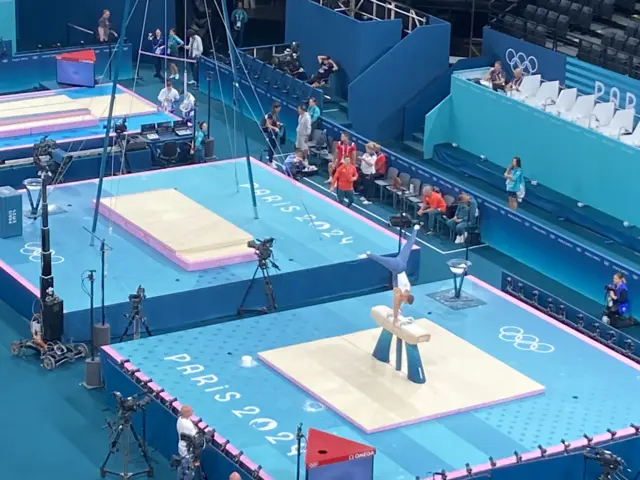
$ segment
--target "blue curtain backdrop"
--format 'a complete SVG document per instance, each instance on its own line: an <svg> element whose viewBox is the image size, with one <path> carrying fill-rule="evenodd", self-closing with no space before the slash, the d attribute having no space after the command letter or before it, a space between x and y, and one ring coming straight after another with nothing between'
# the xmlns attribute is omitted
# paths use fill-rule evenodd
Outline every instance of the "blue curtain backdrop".
<svg viewBox="0 0 640 480"><path fill-rule="evenodd" d="M401 38L401 25L400 20L373 21L363 22L329 9L310 0L288 0L286 9L285 42L299 42L301 55L305 70L311 75L318 68L317 55L330 55L338 65L340 70L331 80L333 92L342 98L347 98L349 84L353 81L372 64L399 42Z"/></svg>
<svg viewBox="0 0 640 480"><path fill-rule="evenodd" d="M539 74L546 80L557 80L564 85L566 57L565 55L546 48L534 45L525 41L485 27L483 31L483 56L496 60L501 60L509 76L514 69L520 67L527 74Z"/></svg>
<svg viewBox="0 0 640 480"><path fill-rule="evenodd" d="M349 117L354 129L366 137L379 140L397 139L403 136L404 127L403 123L405 106L434 79L447 70L449 66L449 58L450 24L430 16L430 24L415 29L381 57L349 85Z"/></svg>
<svg viewBox="0 0 640 480"><path fill-rule="evenodd" d="M123 0L103 0L99 2L80 0L16 0L17 51L35 50L39 44L45 48L49 48L59 43L64 46L67 40L67 24L71 23L93 31L97 31L97 25L103 9L110 9L113 26L117 32L120 28L122 20ZM158 28L165 30L165 10L169 28L174 27L175 17L175 0L168 0L160 2L156 0L149 0L149 6L146 24L146 31L142 33L146 0L132 1L131 6L136 6L127 29L127 37L137 51L139 47L141 35L144 33L143 47L146 40L146 34ZM89 45L96 42L96 36L74 33L74 38L78 40L82 39Z"/></svg>

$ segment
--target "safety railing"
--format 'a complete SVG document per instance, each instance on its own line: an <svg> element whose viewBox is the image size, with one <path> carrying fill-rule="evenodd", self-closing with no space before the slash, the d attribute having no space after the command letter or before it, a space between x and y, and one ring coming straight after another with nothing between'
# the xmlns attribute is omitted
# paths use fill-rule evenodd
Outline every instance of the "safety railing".
<svg viewBox="0 0 640 480"><path fill-rule="evenodd" d="M241 52L247 55L251 56L260 60L267 63L271 61L274 55L278 55L284 53L286 50L291 48L291 43L285 44L267 45L244 48L240 49Z"/></svg>

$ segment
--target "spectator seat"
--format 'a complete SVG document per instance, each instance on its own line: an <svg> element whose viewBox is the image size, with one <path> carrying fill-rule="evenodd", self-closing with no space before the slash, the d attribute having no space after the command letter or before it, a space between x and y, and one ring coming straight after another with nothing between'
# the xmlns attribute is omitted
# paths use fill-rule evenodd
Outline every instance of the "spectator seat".
<svg viewBox="0 0 640 480"><path fill-rule="evenodd" d="M576 3L572 3L572 4L569 10L569 15L570 23L576 25L579 23L582 6L580 4Z"/></svg>
<svg viewBox="0 0 640 480"><path fill-rule="evenodd" d="M584 95L578 97L574 105L569 111L561 113L560 116L565 119L576 123L580 122L584 118L588 119L595 106L595 95Z"/></svg>
<svg viewBox="0 0 640 480"><path fill-rule="evenodd" d="M557 24L556 27L556 32L559 37L565 37L567 34L569 30L569 19L568 15L560 14L558 18Z"/></svg>
<svg viewBox="0 0 640 480"><path fill-rule="evenodd" d="M638 45L640 44L640 40L637 39L633 37L628 37L623 50L625 52L632 56L635 56L638 50Z"/></svg>
<svg viewBox="0 0 640 480"><path fill-rule="evenodd" d="M636 22L632 22L628 24L627 24L624 32L627 37L635 37L636 34L638 29L638 25Z"/></svg>
<svg viewBox="0 0 640 480"><path fill-rule="evenodd" d="M581 41L579 45L578 52L577 56L580 60L588 62L590 61L589 59L591 55L592 48L592 44L588 42L585 41Z"/></svg>
<svg viewBox="0 0 640 480"><path fill-rule="evenodd" d="M535 44L544 47L546 46L546 43L548 31L546 27L542 25L537 25L535 30L534 41Z"/></svg>
<svg viewBox="0 0 640 480"><path fill-rule="evenodd" d="M597 65L602 65L604 60L604 53L605 49L602 45L592 44L591 50L590 63Z"/></svg>
<svg viewBox="0 0 640 480"><path fill-rule="evenodd" d="M513 36L520 39L525 37L525 33L526 29L524 20L520 19L521 18L516 18L513 29Z"/></svg>
<svg viewBox="0 0 640 480"><path fill-rule="evenodd" d="M640 147L640 122L638 122L632 134L628 135L622 135L619 140L628 145L636 147Z"/></svg>
<svg viewBox="0 0 640 480"><path fill-rule="evenodd" d="M393 167L388 168L386 178L382 179L375 180L374 184L380 189L380 201L382 204L383 198L383 194L388 186L391 186L395 178L397 178L399 173L398 168Z"/></svg>
<svg viewBox="0 0 640 480"><path fill-rule="evenodd" d="M541 108L545 110L557 101L560 89L559 81L549 81L541 84L535 95L526 99L526 103L536 108Z"/></svg>
<svg viewBox="0 0 640 480"><path fill-rule="evenodd" d="M627 38L623 33L617 33L613 39L613 41L611 47L618 51L623 50L624 46L626 42Z"/></svg>
<svg viewBox="0 0 640 480"><path fill-rule="evenodd" d="M397 181L392 182L392 184L385 187L386 192L392 193L393 197L393 208L396 208L398 198L409 188L410 176L408 173L402 172L397 177Z"/></svg>
<svg viewBox="0 0 640 480"><path fill-rule="evenodd" d="M559 16L558 12L553 11L549 11L549 12L545 20L544 24L548 29L552 31L556 29L557 24Z"/></svg>
<svg viewBox="0 0 640 480"><path fill-rule="evenodd" d="M536 8L534 5L528 4L530 5L527 5L523 13L523 17L527 20L529 20L533 21L536 13Z"/></svg>
<svg viewBox="0 0 640 480"><path fill-rule="evenodd" d="M561 0L558 6L558 12L561 14L568 15L571 6L571 2L568 0Z"/></svg>
<svg viewBox="0 0 640 480"><path fill-rule="evenodd" d="M600 10L599 15L603 18L609 20L611 20L613 16L615 5L615 0L603 0L601 5L600 6Z"/></svg>
<svg viewBox="0 0 640 480"><path fill-rule="evenodd" d="M572 109L576 102L577 98L577 88L570 88L568 89L563 89L560 93L555 103L547 108L547 112L554 115L560 116L568 113Z"/></svg>
<svg viewBox="0 0 640 480"><path fill-rule="evenodd" d="M547 16L548 12L549 11L545 8L538 8L534 16L533 21L538 24L543 24Z"/></svg>
<svg viewBox="0 0 640 480"><path fill-rule="evenodd" d="M605 135L615 138L619 138L624 134L628 134L632 132L635 115L635 109L618 109L615 113L609 125L603 127L599 127L598 130Z"/></svg>
<svg viewBox="0 0 640 480"><path fill-rule="evenodd" d="M579 22L579 27L585 31L589 31L590 29L593 18L593 9L585 5L580 13Z"/></svg>
<svg viewBox="0 0 640 480"><path fill-rule="evenodd" d="M604 47L612 47L616 33L615 31L611 30L604 30L606 31L602 32L601 43Z"/></svg>

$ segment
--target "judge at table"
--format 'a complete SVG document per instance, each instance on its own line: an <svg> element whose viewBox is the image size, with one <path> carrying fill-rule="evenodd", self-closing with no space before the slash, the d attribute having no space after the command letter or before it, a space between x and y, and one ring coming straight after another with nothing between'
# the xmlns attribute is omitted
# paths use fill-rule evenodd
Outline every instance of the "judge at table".
<svg viewBox="0 0 640 480"><path fill-rule="evenodd" d="M159 105L162 110L166 112L173 112L175 103L179 100L180 96L177 90L175 89L170 81L167 81L165 87L159 92L158 99Z"/></svg>

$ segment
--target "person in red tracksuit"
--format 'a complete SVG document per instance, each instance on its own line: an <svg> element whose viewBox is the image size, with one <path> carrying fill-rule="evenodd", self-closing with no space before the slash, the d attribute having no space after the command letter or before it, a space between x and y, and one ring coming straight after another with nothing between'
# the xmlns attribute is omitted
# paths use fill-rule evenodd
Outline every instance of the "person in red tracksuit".
<svg viewBox="0 0 640 480"><path fill-rule="evenodd" d="M333 173L330 191L334 191L337 186L337 199L341 206L346 198L347 202L347 208L350 208L354 201L354 190L353 186L358 177L357 171L355 165L353 165L350 156L346 156L342 158L342 162Z"/></svg>

